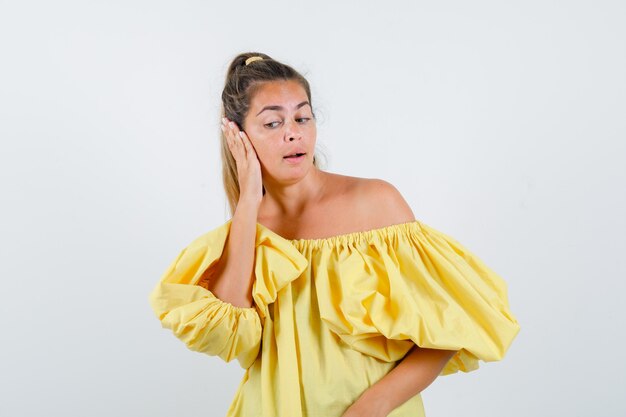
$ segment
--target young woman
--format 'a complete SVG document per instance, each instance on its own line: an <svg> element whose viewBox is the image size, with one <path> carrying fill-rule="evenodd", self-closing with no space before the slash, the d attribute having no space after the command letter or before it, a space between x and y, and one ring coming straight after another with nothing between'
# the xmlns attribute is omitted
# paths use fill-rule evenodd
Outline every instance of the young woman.
<svg viewBox="0 0 626 417"><path fill-rule="evenodd" d="M150 296L151 305L164 328L168 328L192 350L218 356L228 362L235 358L246 371L227 415L231 417L326 417L425 416L420 393L439 375L477 370L479 361L500 361L520 329L509 308L505 281L456 240L416 219L398 190L386 181L335 174L321 170L315 153L316 126L308 80L292 68L261 53L243 53L231 62L223 91L222 150L224 185L232 217L224 224L194 239L173 261Z"/></svg>

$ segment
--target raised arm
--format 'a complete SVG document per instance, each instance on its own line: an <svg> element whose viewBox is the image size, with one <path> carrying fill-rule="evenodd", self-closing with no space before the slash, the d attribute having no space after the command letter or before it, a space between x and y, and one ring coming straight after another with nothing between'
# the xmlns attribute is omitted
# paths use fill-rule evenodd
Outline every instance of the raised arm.
<svg viewBox="0 0 626 417"><path fill-rule="evenodd" d="M256 271L261 277L261 283L255 288L255 255L263 260L262 248L257 248L257 216L262 196L262 186L259 162L245 134L235 136L233 127L227 135L229 146L236 160L240 191L238 203L229 223L204 234L188 245L170 265L149 297L152 308L164 327L168 328L192 350L218 356L228 362L236 357L243 368L249 367L256 359L259 353L262 334L262 319L253 304L253 291L260 293L259 300L270 302L272 294L267 294L262 272ZM260 303L261 312L266 313L267 305ZM299 273L301 269L294 269L290 277ZM303 266L301 261L297 266Z"/></svg>
<svg viewBox="0 0 626 417"><path fill-rule="evenodd" d="M221 300L230 303L235 306L248 308L253 305L252 290L257 216L260 203L262 199L262 176L259 161L253 146L246 134L233 123L224 118L222 122L222 128L230 150L236 162L240 196L232 220L231 227L225 251L216 269L210 273L214 276L202 277L202 281L208 281L205 287Z"/></svg>
<svg viewBox="0 0 626 417"><path fill-rule="evenodd" d="M237 307L252 307L253 303L252 294L252 287L254 280L253 270L254 266L256 227L258 205L253 201L240 199L232 219L229 233L224 253L215 269L209 268L202 277L199 283L214 294L218 298Z"/></svg>

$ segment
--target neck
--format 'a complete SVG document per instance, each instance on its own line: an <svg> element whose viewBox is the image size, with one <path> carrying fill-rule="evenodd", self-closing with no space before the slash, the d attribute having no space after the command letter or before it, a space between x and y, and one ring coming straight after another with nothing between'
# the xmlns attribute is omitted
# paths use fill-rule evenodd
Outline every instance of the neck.
<svg viewBox="0 0 626 417"><path fill-rule="evenodd" d="M261 204L262 210L266 214L283 218L297 218L305 211L308 206L316 204L321 198L325 190L326 174L313 165L306 175L301 179L292 183L280 183L270 180L262 182L266 191Z"/></svg>

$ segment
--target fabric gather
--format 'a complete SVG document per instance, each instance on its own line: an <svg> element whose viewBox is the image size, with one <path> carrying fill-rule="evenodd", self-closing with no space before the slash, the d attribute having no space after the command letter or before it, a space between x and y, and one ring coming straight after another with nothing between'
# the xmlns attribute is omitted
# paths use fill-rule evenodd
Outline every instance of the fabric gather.
<svg viewBox="0 0 626 417"><path fill-rule="evenodd" d="M286 239L257 222L252 308L239 308L221 300L200 284L199 279L207 269L214 268L222 254L231 225L229 221L195 239L171 263L150 295L150 304L163 327L168 328L192 350L218 356L227 362L236 358L247 373L229 410L229 416L246 416L260 404L263 415L304 416L342 407L385 374L414 347L454 350L458 351L442 370L441 375L477 370L480 362L501 361L521 327L509 308L506 282L474 254L450 236L418 220L370 230L316 239ZM409 415L410 401L404 404ZM315 392L313 386L326 388Z"/></svg>

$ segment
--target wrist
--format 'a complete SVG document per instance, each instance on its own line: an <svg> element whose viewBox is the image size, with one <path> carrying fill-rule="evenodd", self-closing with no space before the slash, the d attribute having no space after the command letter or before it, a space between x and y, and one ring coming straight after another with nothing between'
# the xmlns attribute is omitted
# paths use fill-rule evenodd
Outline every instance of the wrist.
<svg viewBox="0 0 626 417"><path fill-rule="evenodd" d="M374 387L376 386L373 386L368 389L361 395L357 401L367 405L367 409L373 411L376 415L383 416L387 416L393 409L392 405L389 401L389 397Z"/></svg>
<svg viewBox="0 0 626 417"><path fill-rule="evenodd" d="M232 217L236 217L240 219L248 219L253 220L256 224L260 204L251 198L246 198L240 197Z"/></svg>
<svg viewBox="0 0 626 417"><path fill-rule="evenodd" d="M237 203L237 207L241 206L246 208L246 210L251 210L258 211L258 207L260 206L261 201L261 197L255 195L249 194L241 194Z"/></svg>

